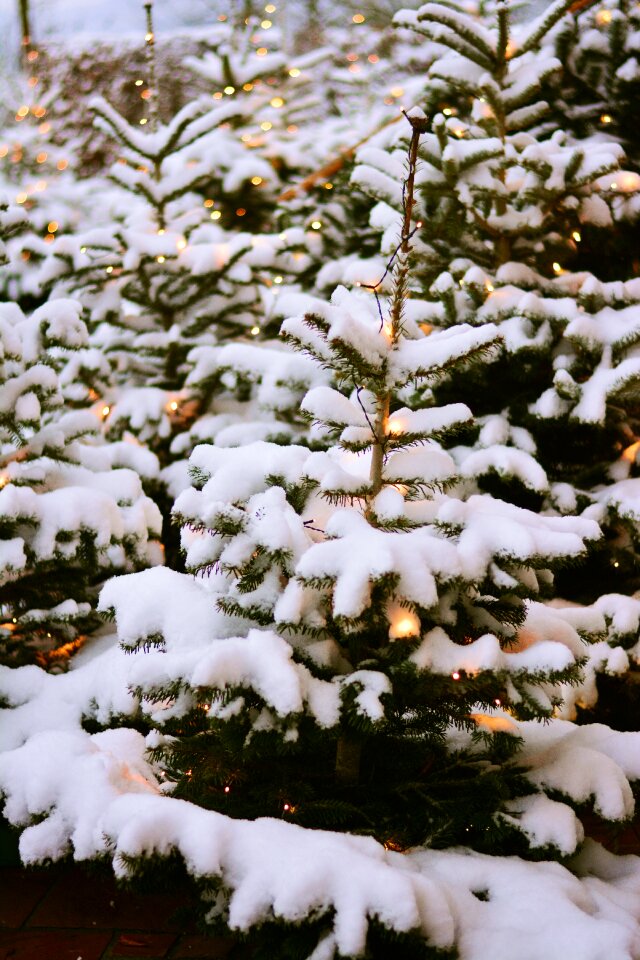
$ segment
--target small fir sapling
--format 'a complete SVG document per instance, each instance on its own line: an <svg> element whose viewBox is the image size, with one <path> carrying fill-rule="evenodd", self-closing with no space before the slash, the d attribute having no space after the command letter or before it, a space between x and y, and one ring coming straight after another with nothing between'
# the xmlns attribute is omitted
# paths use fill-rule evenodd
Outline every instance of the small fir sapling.
<svg viewBox="0 0 640 960"><path fill-rule="evenodd" d="M127 214L116 225L57 239L38 277L59 294L76 295L91 312L93 325L92 342L103 350L113 366L114 389L106 425L108 436L118 439L126 430L152 445L165 457L170 436L192 419L199 400L179 395L190 368L188 354L194 346L214 342L220 336L267 334L268 317L263 306L264 279L269 277L276 248L284 244L276 237L263 248L249 234L226 230L218 222L222 214L208 194L215 186L222 196L231 187L224 177L217 183L214 157L232 158L227 174L249 190L255 190L250 181L257 164L267 179L271 166L250 156L228 125L239 109L233 103L212 107L208 97L187 105L166 126L158 123L153 89L145 125L134 128L103 100L93 101L96 120L120 142L121 156L109 175L116 186L134 199ZM239 171L238 154L244 165Z"/></svg>
<svg viewBox="0 0 640 960"><path fill-rule="evenodd" d="M404 220L385 320L370 294L337 290L331 303L283 324L287 339L334 373L343 392L321 385L308 393L303 407L334 441L328 453L261 443L230 449L201 445L191 455L195 486L179 495L174 514L185 526L188 570L205 576L199 587L186 573L178 576L173 591L193 591L192 605L217 604L226 639L180 651L180 629L167 608L149 620L144 609L149 593L134 602L128 579L114 580L102 594L102 607L113 611L124 647L138 651L135 690L164 732L153 752L177 795L237 817L281 816L307 827L329 827L371 834L392 847L469 843L482 849L527 851L527 844L508 810L534 790L516 759L519 740L499 711L506 705L515 717L548 717L579 676L583 644L571 628L560 642L542 642L546 630L519 631L528 616L527 601L545 596L553 581L551 569L580 558L599 531L594 521L569 517L542 517L482 494L463 499L455 495L456 466L443 445L472 420L468 407L457 403L412 412L399 399L410 381L435 383L451 369L481 363L500 343L495 325L462 326L426 336L405 312L418 138L426 122L414 112ZM455 728L467 732L456 747L449 738ZM258 625L237 638L232 631L252 622Z"/></svg>
<svg viewBox="0 0 640 960"><path fill-rule="evenodd" d="M87 335L77 302L62 300L50 301L26 318L15 303L0 304L2 355L0 359L0 511L2 515L0 596L2 659L17 662L37 658L43 663L64 661L86 634L101 623L95 609L99 587L110 575L149 566L162 560L157 539L161 523L158 508L143 492L139 475L158 472L154 456L125 444L103 444L97 438L99 419L88 409L73 411L65 408L60 384L68 355L83 348Z"/></svg>
<svg viewBox="0 0 640 960"><path fill-rule="evenodd" d="M463 475L482 488L523 506L567 513L585 510L603 522L608 533L582 575L563 578L561 590L570 598L593 603L603 592L635 590L634 557L638 535L630 484L620 486L628 467L621 455L634 439L640 368L635 354L638 281L602 283L590 273L566 269L579 262L582 234L591 225L612 229L611 207L627 174L619 170L623 152L617 143L600 139L576 144L559 129L538 140L535 133L550 111L540 96L541 84L558 73L562 65L553 55L549 33L570 5L557 3L534 22L511 32L506 6L499 7L493 30L453 7L429 3L415 12L401 12L395 19L449 50L431 66L429 82L448 85L459 106L434 116L432 130L423 138L418 179L423 226L416 238L415 294L424 297L424 319L438 328L464 323L497 322L503 337L503 349L493 361L460 378L452 375L435 387L434 396L442 402L453 396L467 400L479 416L480 433L474 444L468 439L453 453ZM383 250L391 249L401 201L395 182L402 167L402 149L363 148L354 179L380 200L371 217L384 229Z"/></svg>

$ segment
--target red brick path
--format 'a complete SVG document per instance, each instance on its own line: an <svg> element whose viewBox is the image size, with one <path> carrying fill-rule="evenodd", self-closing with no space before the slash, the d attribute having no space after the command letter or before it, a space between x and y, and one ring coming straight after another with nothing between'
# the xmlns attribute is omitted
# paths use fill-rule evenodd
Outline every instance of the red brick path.
<svg viewBox="0 0 640 960"><path fill-rule="evenodd" d="M174 914L187 901L178 894L133 894L119 889L110 877L88 872L77 865L40 870L6 867L0 868L0 960L132 960L136 958L147 960L221 960L229 955L235 943L227 938L207 937L182 929Z"/></svg>

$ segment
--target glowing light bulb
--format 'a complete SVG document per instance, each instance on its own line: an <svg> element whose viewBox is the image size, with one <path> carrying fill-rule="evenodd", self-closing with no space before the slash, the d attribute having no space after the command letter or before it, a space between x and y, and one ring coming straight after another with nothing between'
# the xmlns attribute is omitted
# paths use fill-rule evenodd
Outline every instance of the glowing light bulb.
<svg viewBox="0 0 640 960"><path fill-rule="evenodd" d="M113 271L114 267L110 265L106 267L106 272L107 274L111 274Z"/></svg>
<svg viewBox="0 0 640 960"><path fill-rule="evenodd" d="M224 93L227 95L231 95L235 93L235 89L233 86L229 85L224 88Z"/></svg>
<svg viewBox="0 0 640 960"><path fill-rule="evenodd" d="M275 283L274 284L278 285L282 283L283 281L283 277L281 276L275 276L273 282Z"/></svg>
<svg viewBox="0 0 640 960"><path fill-rule="evenodd" d="M58 222L54 221L50 221L47 226L47 229L49 233L54 233L58 230L59 226Z"/></svg>
<svg viewBox="0 0 640 960"><path fill-rule="evenodd" d="M104 405L101 410L101 414L103 418L105 418L109 415L110 411L110 406L108 405Z"/></svg>
<svg viewBox="0 0 640 960"><path fill-rule="evenodd" d="M145 40L148 44L154 40L154 36L153 32L147 32L145 36Z"/></svg>
<svg viewBox="0 0 640 960"><path fill-rule="evenodd" d="M260 128L265 132L271 129L272 127L272 123L268 121L265 121L260 124Z"/></svg>
<svg viewBox="0 0 640 960"><path fill-rule="evenodd" d="M176 241L176 246L178 250L184 250L187 246L187 241L183 236Z"/></svg>
<svg viewBox="0 0 640 960"><path fill-rule="evenodd" d="M581 238L581 233L579 231L575 230L576 231L573 231L571 235L574 241L579 242L581 241L582 237Z"/></svg>
<svg viewBox="0 0 640 960"><path fill-rule="evenodd" d="M460 679L460 673L457 671L455 671L451 674L452 678L452 679L456 680L456 681Z"/></svg>
<svg viewBox="0 0 640 960"><path fill-rule="evenodd" d="M602 114L600 117L600 122L603 124L608 124L612 122L612 116L608 114Z"/></svg>
<svg viewBox="0 0 640 960"><path fill-rule="evenodd" d="M485 286L486 291L490 293L491 292L493 292L494 288L493 284L489 281L486 281Z"/></svg>
<svg viewBox="0 0 640 960"><path fill-rule="evenodd" d="M280 97L275 97L271 99L270 104L273 108L279 108L283 106L284 104L284 100Z"/></svg>
<svg viewBox="0 0 640 960"><path fill-rule="evenodd" d="M226 794L230 793L231 788L228 785L224 787L224 793Z"/></svg>
<svg viewBox="0 0 640 960"><path fill-rule="evenodd" d="M139 122L140 125L145 125L147 122L147 118L141 118Z"/></svg>
<svg viewBox="0 0 640 960"><path fill-rule="evenodd" d="M356 24L360 24L364 22L365 22L365 16L360 13L358 13L352 16L352 22Z"/></svg>
<svg viewBox="0 0 640 960"><path fill-rule="evenodd" d="M406 428L406 422L401 418L390 418L388 422L388 433L392 435L396 436L400 435L405 432Z"/></svg>
<svg viewBox="0 0 640 960"><path fill-rule="evenodd" d="M561 266L558 262L553 262L552 267L553 271L557 274L559 275L563 273L563 270Z"/></svg>
<svg viewBox="0 0 640 960"><path fill-rule="evenodd" d="M263 178L259 176L255 176L251 178L251 183L256 186L261 184L263 182Z"/></svg>
<svg viewBox="0 0 640 960"><path fill-rule="evenodd" d="M626 448L621 455L624 460L630 463L634 463L638 452L640 449L640 439Z"/></svg>
<svg viewBox="0 0 640 960"><path fill-rule="evenodd" d="M261 47L256 50L256 55L260 56L264 56L268 53L268 49L264 47Z"/></svg>
<svg viewBox="0 0 640 960"><path fill-rule="evenodd" d="M210 219L215 220L216 220L220 219L221 215L221 211L213 211L210 215Z"/></svg>
<svg viewBox="0 0 640 960"><path fill-rule="evenodd" d="M264 19L261 23L260 25L262 29L266 30L271 28L272 26L272 21L267 19Z"/></svg>
<svg viewBox="0 0 640 960"><path fill-rule="evenodd" d="M288 72L290 77L295 78L299 76L301 72L300 69L293 67L295 68L291 68Z"/></svg>
<svg viewBox="0 0 640 960"><path fill-rule="evenodd" d="M259 335L260 331L260 327L256 325L254 325L250 330L251 336L255 336Z"/></svg>
<svg viewBox="0 0 640 960"><path fill-rule="evenodd" d="M396 99L402 97L404 93L404 88L401 86L396 86L390 89L390 95Z"/></svg>
<svg viewBox="0 0 640 960"><path fill-rule="evenodd" d="M311 228L314 230L320 230L322 226L322 222L318 220L315 220L311 222Z"/></svg>
<svg viewBox="0 0 640 960"><path fill-rule="evenodd" d="M144 82L142 79L138 79L135 81L135 85L138 86L142 86Z"/></svg>
<svg viewBox="0 0 640 960"><path fill-rule="evenodd" d="M160 255L159 254L156 259L158 263L164 263L166 258L164 256Z"/></svg>
<svg viewBox="0 0 640 960"><path fill-rule="evenodd" d="M606 9L602 9L597 13L595 18L597 23L600 25L606 25L610 23L612 19L612 14L610 10Z"/></svg>
<svg viewBox="0 0 640 960"><path fill-rule="evenodd" d="M174 400L169 405L169 410L173 412L177 411L179 406L178 402Z"/></svg>

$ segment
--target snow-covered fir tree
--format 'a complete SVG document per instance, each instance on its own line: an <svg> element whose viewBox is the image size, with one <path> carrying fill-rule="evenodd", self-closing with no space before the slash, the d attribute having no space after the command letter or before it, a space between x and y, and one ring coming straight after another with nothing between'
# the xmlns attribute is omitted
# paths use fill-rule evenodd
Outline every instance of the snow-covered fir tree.
<svg viewBox="0 0 640 960"><path fill-rule="evenodd" d="M143 493L140 477L158 472L153 455L125 444L105 444L96 439L100 420L89 409L74 411L63 408L60 372L68 352L79 350L86 340L86 328L80 319L79 304L61 299L43 305L27 318L15 303L1 303L2 359L0 382L1 409L0 508L2 515L2 551L0 601L3 660L22 660L37 655L47 663L57 647L68 655L69 646L101 623L95 611L99 587L110 575L160 562L160 514L154 503Z"/></svg>

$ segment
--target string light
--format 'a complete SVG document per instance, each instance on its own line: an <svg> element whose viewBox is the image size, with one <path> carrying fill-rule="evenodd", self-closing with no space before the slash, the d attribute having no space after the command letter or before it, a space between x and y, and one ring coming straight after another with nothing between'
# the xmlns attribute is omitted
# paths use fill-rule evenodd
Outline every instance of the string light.
<svg viewBox="0 0 640 960"><path fill-rule="evenodd" d="M229 85L224 88L224 93L227 95L231 95L235 93L235 89L233 86Z"/></svg>
<svg viewBox="0 0 640 960"><path fill-rule="evenodd" d="M301 72L300 69L293 67L295 68L291 68L288 72L290 77L295 78L299 76Z"/></svg>
<svg viewBox="0 0 640 960"><path fill-rule="evenodd" d="M318 220L315 220L311 222L311 228L314 230L320 230L322 226L322 222Z"/></svg>
<svg viewBox="0 0 640 960"><path fill-rule="evenodd" d="M284 105L284 100L280 97L275 97L270 101L270 105L274 108L278 109Z"/></svg>
<svg viewBox="0 0 640 960"><path fill-rule="evenodd" d="M236 215L239 217L245 216L247 211L246 210L246 209L241 207L241 208L236 209Z"/></svg>
<svg viewBox="0 0 640 960"><path fill-rule="evenodd" d="M612 12L607 9L603 9L598 11L595 18L597 23L600 25L606 25L610 23L612 19Z"/></svg>
<svg viewBox="0 0 640 960"><path fill-rule="evenodd" d="M457 671L455 671L451 674L452 678L452 679L456 680L456 681L460 679L460 673Z"/></svg>
<svg viewBox="0 0 640 960"><path fill-rule="evenodd" d="M283 281L283 277L281 276L277 276L275 277L274 278L274 284L281 284Z"/></svg>
<svg viewBox="0 0 640 960"><path fill-rule="evenodd" d="M144 82L142 79L138 79L135 81L135 85L138 86L142 86Z"/></svg>
<svg viewBox="0 0 640 960"><path fill-rule="evenodd" d="M600 117L600 122L603 124L608 124L612 122L612 116L608 114L602 114Z"/></svg>
<svg viewBox="0 0 640 960"><path fill-rule="evenodd" d="M261 184L263 182L263 178L259 176L255 176L251 178L251 183L256 186Z"/></svg>
<svg viewBox="0 0 640 960"><path fill-rule="evenodd" d="M640 448L640 439L626 448L621 455L624 460L630 463L635 463L636 456Z"/></svg>
<svg viewBox="0 0 640 960"><path fill-rule="evenodd" d="M156 259L159 264L164 263L166 258L162 255L158 255Z"/></svg>
<svg viewBox="0 0 640 960"><path fill-rule="evenodd" d="M271 28L273 24L272 25L272 21L266 19L262 21L260 25L262 29L266 30Z"/></svg>
<svg viewBox="0 0 640 960"><path fill-rule="evenodd" d="M580 242L582 238L580 233L578 230L574 230L571 235L574 241L579 242Z"/></svg>
<svg viewBox="0 0 640 960"><path fill-rule="evenodd" d="M360 24L364 22L365 22L365 16L359 13L358 13L352 16L352 22L356 24Z"/></svg>
<svg viewBox="0 0 640 960"><path fill-rule="evenodd" d="M104 420L109 415L110 411L110 406L108 405L104 405L101 410L101 414Z"/></svg>
<svg viewBox="0 0 640 960"><path fill-rule="evenodd" d="M562 274L564 272L562 267L561 266L558 262L553 262L552 267L553 271L558 275Z"/></svg>
<svg viewBox="0 0 640 960"><path fill-rule="evenodd" d="M231 789L230 786L226 785L224 788L224 792L225 794L229 794Z"/></svg>
<svg viewBox="0 0 640 960"><path fill-rule="evenodd" d="M275 12L277 8L276 7L275 5L270 3L266 5L264 9L266 13L270 14Z"/></svg>
<svg viewBox="0 0 640 960"><path fill-rule="evenodd" d="M260 124L260 128L265 132L271 129L272 127L272 123L268 121L265 121Z"/></svg>
<svg viewBox="0 0 640 960"><path fill-rule="evenodd" d="M260 327L256 325L254 325L250 330L251 336L255 336L259 335L260 331Z"/></svg>
<svg viewBox="0 0 640 960"><path fill-rule="evenodd" d="M265 47L261 47L256 50L256 55L259 56L264 56L268 53L268 49Z"/></svg>
<svg viewBox="0 0 640 960"><path fill-rule="evenodd" d="M220 219L221 215L221 211L213 211L210 215L210 219L215 220L216 220Z"/></svg>
<svg viewBox="0 0 640 960"><path fill-rule="evenodd" d="M187 241L183 236L176 241L176 246L178 250L184 250L187 246Z"/></svg>
<svg viewBox="0 0 640 960"><path fill-rule="evenodd" d="M106 272L107 274L111 274L113 271L114 267L110 265L106 267Z"/></svg>

